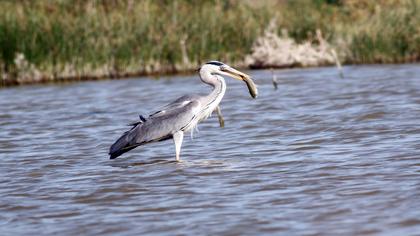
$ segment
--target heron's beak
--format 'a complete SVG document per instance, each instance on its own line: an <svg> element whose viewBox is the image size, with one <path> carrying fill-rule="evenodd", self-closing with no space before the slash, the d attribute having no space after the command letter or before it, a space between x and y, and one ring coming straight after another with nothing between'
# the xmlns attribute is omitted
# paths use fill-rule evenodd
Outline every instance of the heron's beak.
<svg viewBox="0 0 420 236"><path fill-rule="evenodd" d="M256 98L258 96L258 92L257 88L255 84L250 77L250 76L235 69L231 67L225 67L221 69L221 70L233 78L240 80L245 82L248 88L250 95L254 98Z"/></svg>

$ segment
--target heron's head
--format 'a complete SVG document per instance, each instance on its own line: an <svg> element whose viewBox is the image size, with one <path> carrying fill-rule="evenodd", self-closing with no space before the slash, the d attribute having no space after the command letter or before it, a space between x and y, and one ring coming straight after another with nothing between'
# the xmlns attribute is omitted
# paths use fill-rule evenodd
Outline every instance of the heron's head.
<svg viewBox="0 0 420 236"><path fill-rule="evenodd" d="M233 68L228 65L218 61L209 61L199 68L201 74L202 72L206 73L209 73L215 75L227 76L235 79L243 81L246 83L251 96L254 98L256 98L258 94L258 90L257 90L256 86L250 77L250 76L237 70Z"/></svg>

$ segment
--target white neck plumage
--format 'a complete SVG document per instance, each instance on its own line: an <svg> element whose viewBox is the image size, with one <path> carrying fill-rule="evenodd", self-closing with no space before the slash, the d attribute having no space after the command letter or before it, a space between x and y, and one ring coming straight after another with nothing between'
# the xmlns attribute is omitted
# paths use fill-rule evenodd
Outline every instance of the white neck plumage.
<svg viewBox="0 0 420 236"><path fill-rule="evenodd" d="M226 89L226 84L224 78L218 75L211 74L210 72L206 71L200 71L200 77L203 82L213 87L213 89L210 94L204 97L203 106L203 110L205 114L205 118L207 118L219 104L223 97L225 93Z"/></svg>

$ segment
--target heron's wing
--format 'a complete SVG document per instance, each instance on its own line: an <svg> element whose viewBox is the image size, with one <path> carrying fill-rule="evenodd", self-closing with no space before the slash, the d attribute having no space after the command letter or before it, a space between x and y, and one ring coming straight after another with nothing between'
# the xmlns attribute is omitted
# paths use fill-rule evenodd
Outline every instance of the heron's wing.
<svg viewBox="0 0 420 236"><path fill-rule="evenodd" d="M172 110L183 107L191 101L198 100L200 96L196 95L185 95L163 107L159 110L149 115L149 118L153 117L157 117L161 115L163 115L169 112L169 114ZM128 126L133 126L133 128L139 124L146 122L146 118L140 114L139 116L139 120L129 123Z"/></svg>
<svg viewBox="0 0 420 236"><path fill-rule="evenodd" d="M174 132L186 129L197 120L196 117L200 110L201 104L197 99L192 101L185 101L175 106L169 108L171 109L164 110L157 114L149 116L144 122L140 122L130 130L125 132L110 148L110 154L112 159L117 157L125 152L130 150L145 143L165 140L171 138Z"/></svg>
<svg viewBox="0 0 420 236"><path fill-rule="evenodd" d="M192 101L198 101L199 97L198 95L185 95L181 97L172 102L167 105L163 107L159 110L153 113L149 116L149 118L154 117L156 117L167 114L168 113L172 113L172 111L184 107Z"/></svg>
<svg viewBox="0 0 420 236"><path fill-rule="evenodd" d="M142 130L143 133L142 138L137 140L139 142L148 142L153 141L162 137L170 136L174 133L181 130L183 131L188 128L191 124L191 122L195 122L196 118L200 111L201 103L196 100L192 101L185 101L181 104L179 104L175 107L171 107L170 109L164 110L157 114L149 117L144 124Z"/></svg>

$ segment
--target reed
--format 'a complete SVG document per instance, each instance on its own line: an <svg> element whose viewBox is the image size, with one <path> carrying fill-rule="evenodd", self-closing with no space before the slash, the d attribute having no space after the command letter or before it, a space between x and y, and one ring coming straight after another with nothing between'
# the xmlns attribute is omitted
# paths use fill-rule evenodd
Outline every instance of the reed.
<svg viewBox="0 0 420 236"><path fill-rule="evenodd" d="M195 69L204 61L212 59L221 60L236 66L247 66L245 58L252 54L253 45L263 34L270 21L275 20L278 27L275 31L279 36L285 29L290 37L297 44L316 41L316 32L321 31L325 39L337 52L339 59L346 63L408 62L420 60L420 0L357 1L349 0L282 1L268 0L264 1L212 0L183 1L179 0L106 0L77 1L63 0L50 1L2 0L0 5L0 68L2 85L56 80L125 76L156 73L170 73Z"/></svg>
<svg viewBox="0 0 420 236"><path fill-rule="evenodd" d="M125 74L135 74L184 71L195 68L203 61L215 58L226 61L233 62L242 60L245 48L250 49L254 39L268 22L269 17L264 8L252 9L246 4L233 5L228 2L216 1L132 1L0 1L0 10L5 13L0 16L0 51L3 74L8 74L8 78L22 74L15 62L17 54L23 54L26 61L41 72L41 80L45 80L69 77L98 76L121 76ZM34 79L18 76L21 82Z"/></svg>

